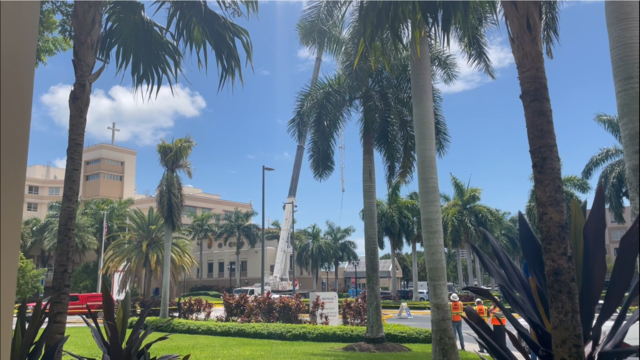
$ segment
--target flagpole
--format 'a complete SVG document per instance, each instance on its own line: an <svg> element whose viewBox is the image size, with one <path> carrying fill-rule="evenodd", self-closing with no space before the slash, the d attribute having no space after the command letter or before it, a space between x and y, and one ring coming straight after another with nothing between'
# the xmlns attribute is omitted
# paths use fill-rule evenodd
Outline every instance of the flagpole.
<svg viewBox="0 0 640 360"><path fill-rule="evenodd" d="M107 230L106 218L107 212L103 211L104 216L103 223L102 245L98 270L98 272L97 293L101 293L101 273L103 265L104 250L105 242L105 238Z"/></svg>

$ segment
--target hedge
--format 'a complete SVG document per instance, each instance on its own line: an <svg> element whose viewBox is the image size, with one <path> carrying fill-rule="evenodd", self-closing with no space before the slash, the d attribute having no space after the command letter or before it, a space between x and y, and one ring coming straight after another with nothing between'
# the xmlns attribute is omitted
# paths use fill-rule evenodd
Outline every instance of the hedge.
<svg viewBox="0 0 640 360"><path fill-rule="evenodd" d="M182 298L194 297L207 296L215 298L220 298L222 297L221 293L214 291L196 291L187 293L181 295Z"/></svg>
<svg viewBox="0 0 640 360"><path fill-rule="evenodd" d="M169 333L231 337L287 341L302 341L352 343L363 342L365 337L366 327L306 325L254 323L227 323L212 321L197 321L176 319L156 330ZM414 328L403 325L393 324L385 324L384 330L388 342L406 344L410 343L431 344L431 329ZM156 324L166 321L156 318L150 318L145 321L145 327L151 324ZM133 327L134 319L130 319L129 328Z"/></svg>

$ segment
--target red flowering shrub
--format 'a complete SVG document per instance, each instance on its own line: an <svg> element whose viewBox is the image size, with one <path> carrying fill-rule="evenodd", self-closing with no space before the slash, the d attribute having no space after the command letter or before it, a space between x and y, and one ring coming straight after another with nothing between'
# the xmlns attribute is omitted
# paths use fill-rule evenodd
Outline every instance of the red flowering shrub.
<svg viewBox="0 0 640 360"><path fill-rule="evenodd" d="M181 302L181 307L180 318L185 319L189 319L198 320L200 316L204 314L207 320L210 316L213 308L213 304L208 301L204 301L200 298L194 298L190 297Z"/></svg>
<svg viewBox="0 0 640 360"><path fill-rule="evenodd" d="M366 326L367 320L367 316L366 293L364 292L358 297L353 300L349 299L345 299L342 304L341 311L343 325L352 326Z"/></svg>
<svg viewBox="0 0 640 360"><path fill-rule="evenodd" d="M312 302L309 316L310 324L315 325L321 324L322 325L329 325L329 320L328 316L322 312L325 308L325 303L320 300L320 296L317 295L315 300Z"/></svg>

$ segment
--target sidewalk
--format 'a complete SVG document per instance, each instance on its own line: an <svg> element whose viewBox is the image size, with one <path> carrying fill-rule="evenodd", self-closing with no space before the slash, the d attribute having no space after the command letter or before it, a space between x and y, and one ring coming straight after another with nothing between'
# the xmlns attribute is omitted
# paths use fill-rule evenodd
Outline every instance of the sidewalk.
<svg viewBox="0 0 640 360"><path fill-rule="evenodd" d="M477 344L469 343L465 345L465 350L468 352L479 354L482 358L487 359L492 359L491 356L486 353L479 353L479 347ZM512 351L513 355L519 360L525 360L525 359L519 352L515 351Z"/></svg>

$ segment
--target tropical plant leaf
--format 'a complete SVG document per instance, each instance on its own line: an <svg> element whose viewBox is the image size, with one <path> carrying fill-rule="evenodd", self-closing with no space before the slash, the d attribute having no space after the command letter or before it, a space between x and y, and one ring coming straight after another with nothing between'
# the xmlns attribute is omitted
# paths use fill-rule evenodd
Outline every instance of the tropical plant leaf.
<svg viewBox="0 0 640 360"><path fill-rule="evenodd" d="M580 208L580 204L576 199L572 199L570 205L571 209L570 228L570 241L572 252L572 256L575 263L577 286L578 284L578 289L581 289L582 281L584 245L584 241L583 232L585 223L585 219Z"/></svg>
<svg viewBox="0 0 640 360"><path fill-rule="evenodd" d="M603 344L608 344L621 327L624 322L625 322L626 318L625 314L627 314L630 307L633 302L639 295L639 282L638 275L636 275L633 284L632 288L619 312L619 314L616 318L613 325L609 331Z"/></svg>
<svg viewBox="0 0 640 360"><path fill-rule="evenodd" d="M530 360L530 358L529 351L526 350L516 336L508 330L504 329L511 342L514 347L526 360Z"/></svg>
<svg viewBox="0 0 640 360"><path fill-rule="evenodd" d="M496 336L484 319L477 314L474 309L470 307L466 307L464 310L466 316L462 317L464 320L474 331L480 338L484 344L491 353L494 358L499 359L515 360L517 359L507 347L503 348Z"/></svg>
<svg viewBox="0 0 640 360"><path fill-rule="evenodd" d="M612 350L621 346L623 341L632 325L639 320L640 314L640 309L637 307L633 314L625 323L616 333L613 337L609 343L604 346L604 350ZM625 316L623 313L619 316Z"/></svg>
<svg viewBox="0 0 640 360"><path fill-rule="evenodd" d="M519 239L521 248L528 265L530 273L541 291L546 291L546 279L545 268L542 253L541 245L523 214L519 211L518 216L518 221Z"/></svg>
<svg viewBox="0 0 640 360"><path fill-rule="evenodd" d="M127 289L124 299L121 301L117 310L116 321L117 328L119 336L119 342L124 345L126 336L129 317L131 309L131 292Z"/></svg>
<svg viewBox="0 0 640 360"><path fill-rule="evenodd" d="M55 344L47 349L44 353L41 359L42 360L53 360L57 357L56 356L62 349L67 340L68 340L69 336L67 335L61 339Z"/></svg>
<svg viewBox="0 0 640 360"><path fill-rule="evenodd" d="M598 186L590 214L583 228L583 264L581 268L576 268L581 270L583 280L580 289L580 314L583 332L583 337L585 344L591 337L591 331L595 314L595 310L601 296L604 285L607 270L606 259L603 249L605 248L605 236L606 226L604 196L604 187ZM572 230L579 225L573 223L575 211L572 208L572 224L571 226Z"/></svg>

